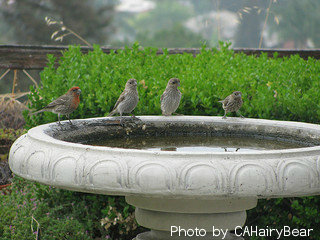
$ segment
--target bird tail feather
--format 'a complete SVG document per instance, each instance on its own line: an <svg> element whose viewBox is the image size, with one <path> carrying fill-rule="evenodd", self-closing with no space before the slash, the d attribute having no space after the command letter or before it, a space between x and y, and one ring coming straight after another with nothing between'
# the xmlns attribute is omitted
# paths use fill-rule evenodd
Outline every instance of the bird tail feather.
<svg viewBox="0 0 320 240"><path fill-rule="evenodd" d="M27 115L31 116L42 112L47 111L44 109L40 109L42 110L39 110L35 112L31 112Z"/></svg>
<svg viewBox="0 0 320 240"><path fill-rule="evenodd" d="M112 116L116 113L116 109L114 109L114 110L110 112L107 116L108 117Z"/></svg>

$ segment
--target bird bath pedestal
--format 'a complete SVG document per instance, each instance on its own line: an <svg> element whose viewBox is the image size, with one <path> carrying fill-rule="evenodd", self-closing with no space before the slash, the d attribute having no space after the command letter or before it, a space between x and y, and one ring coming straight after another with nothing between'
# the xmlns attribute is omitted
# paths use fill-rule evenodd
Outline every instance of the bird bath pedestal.
<svg viewBox="0 0 320 240"><path fill-rule="evenodd" d="M9 158L10 167L14 173L24 178L45 184L75 191L101 194L125 196L128 203L136 207L136 218L139 224L153 230L139 235L134 239L140 240L181 239L213 239L213 229L232 230L245 224L247 210L255 207L259 198L268 198L316 195L320 193L320 129L318 125L294 122L232 118L189 116L164 117L160 116L142 116L140 121L126 119L123 127L118 124L117 118L102 118L74 120L72 125L65 121L61 127L55 123L38 126L30 130L16 141L11 148ZM201 134L209 136L218 134L228 136L233 135L285 140L311 144L311 147L294 148L277 150L255 150L247 152L182 152L116 148L79 144L89 139L99 139L105 136L172 135L186 135L192 137ZM229 234L225 239L237 238ZM171 231L176 233L171 238ZM179 237L178 232L179 226L181 231ZM215 239L223 239L221 235Z"/></svg>

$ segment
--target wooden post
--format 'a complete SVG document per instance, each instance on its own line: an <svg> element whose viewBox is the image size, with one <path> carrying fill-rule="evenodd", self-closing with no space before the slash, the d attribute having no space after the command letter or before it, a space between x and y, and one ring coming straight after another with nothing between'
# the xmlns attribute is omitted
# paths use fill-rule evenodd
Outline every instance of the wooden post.
<svg viewBox="0 0 320 240"><path fill-rule="evenodd" d="M12 94L12 98L14 98L15 87L17 80L17 71L19 70L15 69L14 70L14 77L13 81Z"/></svg>

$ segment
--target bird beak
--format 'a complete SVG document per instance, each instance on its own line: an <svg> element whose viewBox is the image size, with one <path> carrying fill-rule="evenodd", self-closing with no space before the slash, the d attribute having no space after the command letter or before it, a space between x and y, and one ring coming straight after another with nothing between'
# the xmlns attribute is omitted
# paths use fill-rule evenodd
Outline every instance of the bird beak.
<svg viewBox="0 0 320 240"><path fill-rule="evenodd" d="M77 91L78 96L79 95L81 94L81 90L79 88Z"/></svg>
<svg viewBox="0 0 320 240"><path fill-rule="evenodd" d="M178 87L180 87L180 82L178 82Z"/></svg>

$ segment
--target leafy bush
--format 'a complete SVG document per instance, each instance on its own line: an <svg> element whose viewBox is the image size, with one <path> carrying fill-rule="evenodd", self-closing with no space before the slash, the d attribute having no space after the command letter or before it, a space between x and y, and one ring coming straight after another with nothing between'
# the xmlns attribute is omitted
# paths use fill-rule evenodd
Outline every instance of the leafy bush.
<svg viewBox="0 0 320 240"><path fill-rule="evenodd" d="M97 237L102 237L105 239L124 239L123 236L127 236L129 240L134 237L141 229L132 228L136 223L132 216L134 209L125 203L124 198L74 192L65 190L58 189L28 181L14 176L12 186L5 191L0 192L0 239L6 240L15 239L33 240L40 235L42 239L50 240L61 239L88 240ZM39 225L40 230L36 231ZM110 208L114 210L111 213Z"/></svg>
<svg viewBox="0 0 320 240"><path fill-rule="evenodd" d="M136 78L140 84L138 86L140 101L135 111L136 115L160 114L160 98L169 78L176 77L180 78L183 97L178 112L183 114L198 115L223 115L223 110L218 102L235 90L239 90L243 92L244 105L242 109L242 114L247 117L300 121L318 123L320 114L320 94L318 90L320 86L320 62L312 58L304 60L297 55L286 58L278 58L276 53L272 59L263 54L259 57L236 54L228 48L229 44L220 44L220 50L202 48L201 53L194 58L191 54L171 55L164 49L164 55L156 55L156 49L151 48L142 49L136 44L131 48L126 48L106 55L100 50L99 46L95 46L93 51L83 55L78 46L71 47L63 55L59 62L59 67L55 67L55 59L52 55L48 57L48 66L41 74L43 88L37 90L31 89L32 94L29 96L31 108L40 109L57 97L63 94L71 87L77 85L82 89L80 108L72 114L72 118L84 118L104 116L111 110L123 88L127 79ZM311 227L316 230L319 223L319 197L260 200L258 207L248 212L248 225L269 226L277 227L287 225L297 228ZM58 120L56 115L49 113L40 114L31 118L25 113L27 127ZM111 226L108 221L117 215L107 206L101 219L106 229ZM123 204L116 207L118 212L124 212L130 217L130 212L122 199ZM77 222L71 226L75 228L73 233L77 233L78 226L85 223ZM312 239L320 239L320 232L315 232ZM88 219L85 219L92 225L95 218ZM10 216L6 216L4 222L10 222ZM36 219L40 219L43 214L38 214ZM13 214L17 209L15 208L9 213ZM91 198L103 198L95 195ZM10 231L6 227L5 234ZM49 205L54 208L59 206ZM67 191L61 191L68 195ZM121 232L118 227L117 233Z"/></svg>
<svg viewBox="0 0 320 240"><path fill-rule="evenodd" d="M71 115L75 118L83 118L103 116L110 112L123 88L128 78L136 78L140 83L138 87L140 101L135 111L135 115L160 114L160 97L166 86L168 79L176 77L181 79L181 89L183 96L178 112L193 115L222 115L223 111L218 101L224 98L235 90L243 91L244 105L241 112L247 117L302 121L315 123L319 121L320 110L318 106L320 102L319 92L320 82L320 62L314 59L304 60L297 55L286 58L278 58L276 54L272 59L263 54L259 57L236 54L228 48L228 44L220 45L221 50L203 48L200 54L194 57L190 54L181 54L171 55L164 49L164 55L157 55L155 48L147 48L142 51L137 44L130 48L107 54L103 53L99 46L95 46L93 51L83 55L78 46L71 46L68 51L64 52L59 62L59 67L55 67L55 57L48 55L48 65L41 74L42 83L43 87L37 90L31 88L30 107L34 109L40 109L54 99L63 94L71 87L77 85L82 89L80 108ZM28 127L57 120L57 116L51 113L43 113L31 118L25 115Z"/></svg>
<svg viewBox="0 0 320 240"><path fill-rule="evenodd" d="M275 229L279 229L279 230L285 226L289 226L292 229L298 228L299 229L314 229L310 232L311 236L305 239L320 239L320 231L319 227L320 221L320 196L312 196L314 197L290 198L268 199L259 200L258 207L248 211L248 215L247 226L257 226L262 229L267 227ZM270 238L253 237L249 239L268 239ZM290 236L292 237L286 237L286 239L297 239L297 237ZM273 235L272 239L276 239L277 235Z"/></svg>

